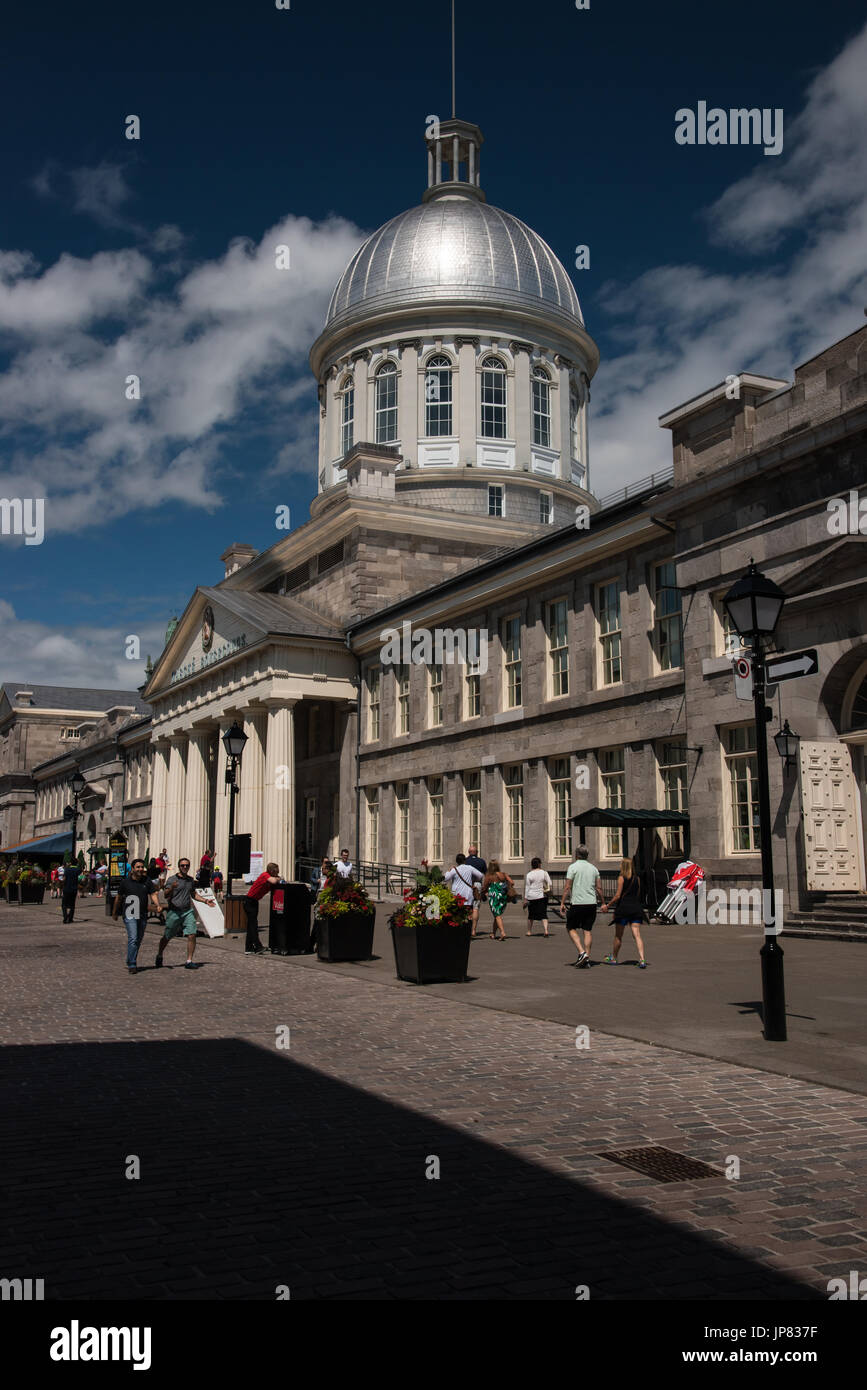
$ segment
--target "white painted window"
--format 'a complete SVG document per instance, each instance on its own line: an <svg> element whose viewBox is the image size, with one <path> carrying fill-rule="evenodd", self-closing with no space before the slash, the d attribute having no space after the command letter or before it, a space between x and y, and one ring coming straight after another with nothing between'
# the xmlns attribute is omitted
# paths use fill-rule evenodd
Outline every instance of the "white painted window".
<svg viewBox="0 0 867 1390"><path fill-rule="evenodd" d="M430 726L434 727L443 725L443 666L439 664L432 664L430 668Z"/></svg>
<svg viewBox="0 0 867 1390"><path fill-rule="evenodd" d="M668 811L685 812L688 808L686 748L681 744L670 740L657 745L657 755L663 796L662 805ZM661 827L661 833L666 853L684 853L684 837L682 827Z"/></svg>
<svg viewBox="0 0 867 1390"><path fill-rule="evenodd" d="M556 698L569 694L568 610L567 600L563 598L547 604L547 633L551 697Z"/></svg>
<svg viewBox="0 0 867 1390"><path fill-rule="evenodd" d="M723 743L729 793L729 853L755 853L760 846L758 766L754 724L727 728L723 732Z"/></svg>
<svg viewBox="0 0 867 1390"><path fill-rule="evenodd" d="M354 440L354 385L352 377L346 377L339 399L341 399L341 431L340 458L344 457L352 448Z"/></svg>
<svg viewBox="0 0 867 1390"><path fill-rule="evenodd" d="M401 665L395 668L395 675L397 695L397 733L402 734L409 733L410 679L410 669L408 665Z"/></svg>
<svg viewBox="0 0 867 1390"><path fill-rule="evenodd" d="M572 812L570 762L569 757L551 759L549 769L553 806L553 830L554 854L559 857L568 857L570 853L571 837L571 818Z"/></svg>
<svg viewBox="0 0 867 1390"><path fill-rule="evenodd" d="M507 405L506 368L502 360L494 356L483 358L481 376L481 436L485 438L505 439L507 435Z"/></svg>
<svg viewBox="0 0 867 1390"><path fill-rule="evenodd" d="M625 764L623 747L599 751L599 766L602 784L604 807L609 810L622 809L625 805ZM605 830L606 854L610 859L624 855L624 831L615 827L610 827Z"/></svg>
<svg viewBox="0 0 867 1390"><path fill-rule="evenodd" d="M654 566L653 580L655 616L654 623L654 649L660 669L664 671L683 667L683 643L681 598L676 579L676 568L673 561Z"/></svg>
<svg viewBox="0 0 867 1390"><path fill-rule="evenodd" d="M375 381L375 422L376 442L382 444L394 443L398 436L398 376L396 363L388 361L377 370Z"/></svg>
<svg viewBox="0 0 867 1390"><path fill-rule="evenodd" d="M551 441L550 379L544 368L537 366L533 369L532 388L533 420L533 444L549 449Z"/></svg>
<svg viewBox="0 0 867 1390"><path fill-rule="evenodd" d="M429 802L429 858L431 862L442 862L443 856L443 780L440 776L427 779L427 786Z"/></svg>
<svg viewBox="0 0 867 1390"><path fill-rule="evenodd" d="M379 788L367 789L367 843L369 860L375 863L379 861Z"/></svg>
<svg viewBox="0 0 867 1390"><path fill-rule="evenodd" d="M539 520L542 525L553 524L554 513L553 500L553 494L549 492L540 492L539 497Z"/></svg>
<svg viewBox="0 0 867 1390"><path fill-rule="evenodd" d="M488 489L488 515L494 517L504 517L504 489L503 485L495 484L489 484Z"/></svg>
<svg viewBox="0 0 867 1390"><path fill-rule="evenodd" d="M621 641L620 588L617 580L597 586L597 609L599 632L601 667L601 685L617 684L622 681Z"/></svg>
<svg viewBox="0 0 867 1390"><path fill-rule="evenodd" d="M448 357L439 354L428 360L424 377L425 405L425 436L430 437L451 436L453 428L452 412L453 408L453 365Z"/></svg>
<svg viewBox="0 0 867 1390"><path fill-rule="evenodd" d="M504 704L506 709L517 708L522 705L521 619L517 614L504 619L502 626L502 643L504 663Z"/></svg>
<svg viewBox="0 0 867 1390"><path fill-rule="evenodd" d="M409 784L404 782L396 784L395 791L396 814L395 829L395 845L397 862L403 864L409 862Z"/></svg>
<svg viewBox="0 0 867 1390"><path fill-rule="evenodd" d="M505 769L504 778L507 808L507 829L509 857L515 861L524 857L524 809L523 770L520 764Z"/></svg>
<svg viewBox="0 0 867 1390"><path fill-rule="evenodd" d="M481 838L481 774L478 770L465 772L463 778L466 808L465 823L465 844L479 846Z"/></svg>
<svg viewBox="0 0 867 1390"><path fill-rule="evenodd" d="M375 741L380 738L381 720L381 669L377 667L371 667L368 673L368 741Z"/></svg>

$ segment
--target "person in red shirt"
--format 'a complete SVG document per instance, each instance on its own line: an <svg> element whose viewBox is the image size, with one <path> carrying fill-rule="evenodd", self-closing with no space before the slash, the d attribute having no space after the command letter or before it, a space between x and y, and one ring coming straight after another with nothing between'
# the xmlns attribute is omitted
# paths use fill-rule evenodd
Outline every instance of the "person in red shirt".
<svg viewBox="0 0 867 1390"><path fill-rule="evenodd" d="M245 954L258 954L264 951L258 933L258 919L259 901L280 884L279 866L273 862L266 865L266 871L260 874L251 885L243 902L247 920L245 948Z"/></svg>

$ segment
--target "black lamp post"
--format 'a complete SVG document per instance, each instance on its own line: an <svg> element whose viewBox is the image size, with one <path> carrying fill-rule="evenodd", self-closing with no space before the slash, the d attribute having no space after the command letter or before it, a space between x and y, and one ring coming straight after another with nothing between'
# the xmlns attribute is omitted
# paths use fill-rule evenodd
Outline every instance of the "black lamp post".
<svg viewBox="0 0 867 1390"><path fill-rule="evenodd" d="M234 837L235 799L237 791L236 772L247 741L247 736L236 719L232 726L222 737L228 761L225 777L230 796L229 817L229 836L228 859L226 875L226 895L227 901L231 898L233 843Z"/></svg>
<svg viewBox="0 0 867 1390"><path fill-rule="evenodd" d="M777 938L771 826L769 781L766 725L771 711L765 704L765 644L775 631L786 597L778 586L759 571L751 559L749 572L732 587L723 600L733 626L752 648L753 686L758 773L759 813L763 892L764 945L761 949L764 1035L768 1041L785 1041L787 1037L783 953Z"/></svg>
<svg viewBox="0 0 867 1390"><path fill-rule="evenodd" d="M77 863L76 846L79 799L86 785L86 780L78 768L70 777L70 785L73 795L73 813L71 818L72 834L72 849L73 861Z"/></svg>
<svg viewBox="0 0 867 1390"><path fill-rule="evenodd" d="M780 757L784 759L784 768L786 769L795 764L798 755L800 740L800 736L791 730L787 718L783 726L773 738Z"/></svg>

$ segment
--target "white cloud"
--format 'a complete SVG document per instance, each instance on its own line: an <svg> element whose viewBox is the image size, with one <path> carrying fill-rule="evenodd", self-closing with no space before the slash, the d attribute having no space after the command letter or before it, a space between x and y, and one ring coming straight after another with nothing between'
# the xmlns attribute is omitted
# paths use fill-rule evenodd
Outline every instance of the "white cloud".
<svg viewBox="0 0 867 1390"><path fill-rule="evenodd" d="M43 623L19 618L11 604L0 598L0 630L4 636L0 648L0 682L26 680L37 684L66 685L135 691L144 681L145 661L149 652L155 660L163 648L164 630L160 625L149 622L134 629L141 640L142 661L130 661L125 658L125 640L131 629L91 623L68 625L60 632Z"/></svg>
<svg viewBox="0 0 867 1390"><path fill-rule="evenodd" d="M787 122L784 154L773 160L758 158L752 173L729 188L705 213L711 239L744 256L746 268L723 274L685 263L655 267L631 283L604 285L600 300L623 351L604 359L592 387L591 485L601 496L671 463L671 436L656 426L658 416L732 374L747 370L791 380L794 365L861 326L867 297L867 105L867 27L811 82L802 112Z"/></svg>

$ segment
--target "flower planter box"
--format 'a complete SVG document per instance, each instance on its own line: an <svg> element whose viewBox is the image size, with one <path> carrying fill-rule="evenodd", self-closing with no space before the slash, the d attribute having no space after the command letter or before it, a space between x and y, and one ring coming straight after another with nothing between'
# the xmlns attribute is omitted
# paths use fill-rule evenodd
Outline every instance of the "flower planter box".
<svg viewBox="0 0 867 1390"><path fill-rule="evenodd" d="M317 958L328 962L365 960L372 956L375 913L368 914L351 912L336 917L324 916L317 919Z"/></svg>
<svg viewBox="0 0 867 1390"><path fill-rule="evenodd" d="M426 922L416 927L400 926L391 921L391 927L395 956L396 974L400 979L419 984L438 982L462 982L466 981L471 937L471 922L457 927L442 926L432 922Z"/></svg>
<svg viewBox="0 0 867 1390"><path fill-rule="evenodd" d="M16 882L15 884L7 884L3 890L4 897L7 903L18 903L20 900L19 896L20 886Z"/></svg>
<svg viewBox="0 0 867 1390"><path fill-rule="evenodd" d="M45 883L31 883L18 884L19 896L18 901L23 904L42 904L45 892Z"/></svg>

